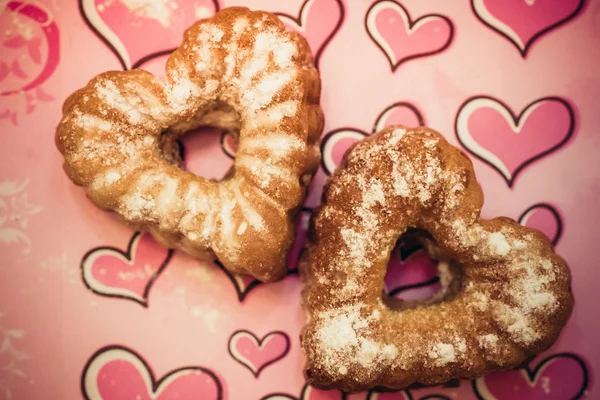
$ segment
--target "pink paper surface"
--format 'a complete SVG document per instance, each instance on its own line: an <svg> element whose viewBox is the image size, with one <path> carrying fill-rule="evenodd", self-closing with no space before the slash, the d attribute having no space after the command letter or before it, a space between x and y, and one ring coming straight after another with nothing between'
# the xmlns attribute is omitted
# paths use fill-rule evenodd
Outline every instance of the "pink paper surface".
<svg viewBox="0 0 600 400"><path fill-rule="evenodd" d="M345 398L338 391L322 392L304 385L299 334L305 318L298 302L301 288L296 269L311 209L319 204L322 185L351 143L392 123L428 124L470 154L485 195L484 217L505 215L544 232L571 266L576 304L571 318L556 345L520 370L494 373L474 381L461 381L458 387L437 387L390 393L363 393L346 396L349 400L434 399L543 399L600 398L594 379L600 360L600 323L597 304L600 275L597 264L600 209L596 200L600 194L600 116L597 97L600 92L600 4L589 0L474 0L470 1L268 0L125 0L37 1L9 0L0 2L0 370L0 399L38 400L221 399L318 400ZM100 71L140 67L161 75L167 53L179 44L184 28L196 19L233 4L280 13L287 26L303 33L312 47L323 81L322 103L326 116L322 162L298 226L299 240L290 258L290 274L282 282L268 285L226 273L217 263L203 263L157 245L149 235L136 233L122 226L113 215L95 208L61 171L62 160L53 142L63 100ZM186 165L195 173L212 178L224 176L236 152L230 137L211 129L187 136L183 142ZM407 254L396 251L385 286L397 296L407 299L423 298L437 288L433 263L419 251Z"/></svg>

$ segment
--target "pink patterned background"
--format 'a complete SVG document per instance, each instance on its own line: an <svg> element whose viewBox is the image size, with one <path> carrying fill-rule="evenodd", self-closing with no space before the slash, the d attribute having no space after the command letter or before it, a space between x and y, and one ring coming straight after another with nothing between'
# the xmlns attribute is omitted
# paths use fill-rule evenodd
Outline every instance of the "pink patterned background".
<svg viewBox="0 0 600 400"><path fill-rule="evenodd" d="M597 304L600 273L597 269L600 178L600 116L597 97L600 92L600 3L589 0L453 0L442 1L296 0L116 0L44 1L4 0L0 2L0 360L0 398L29 400L230 399L308 400L543 399L600 398L593 379L600 364L600 323ZM571 266L576 307L558 343L521 369L431 388L346 395L336 391L322 392L305 385L301 370L303 360L298 337L304 318L299 302L300 285L295 268L310 210L318 204L323 182L353 142L391 123L428 124L471 155L486 196L484 216L506 215L545 232ZM290 28L304 32L312 48L323 79L323 105L327 120L322 144L323 160L298 226L299 241L290 259L290 275L280 283L266 285L225 273L217 263L205 264L158 246L149 236L130 231L108 213L97 210L61 171L61 158L53 143L63 99L101 71L142 67L160 75L167 53L179 44L184 26L232 4L278 12ZM396 250L385 284L389 293L406 299L427 297L438 287L434 264L421 249L407 248ZM188 169L207 177L221 178L236 150L230 136L211 130L185 137L183 149Z"/></svg>

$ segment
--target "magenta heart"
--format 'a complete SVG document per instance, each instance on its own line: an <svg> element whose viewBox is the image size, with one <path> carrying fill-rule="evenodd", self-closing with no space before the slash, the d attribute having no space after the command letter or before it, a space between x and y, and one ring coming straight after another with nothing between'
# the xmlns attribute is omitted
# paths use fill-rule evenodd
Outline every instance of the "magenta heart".
<svg viewBox="0 0 600 400"><path fill-rule="evenodd" d="M344 6L342 0L306 0L302 6L298 17L294 17L283 13L278 14L280 18L286 25L288 29L296 31L304 36L310 47L314 57L315 66L318 68L321 55L328 44L333 38L342 25L344 18Z"/></svg>
<svg viewBox="0 0 600 400"><path fill-rule="evenodd" d="M52 17L52 13L42 5L19 1L9 1L3 4L4 8L0 14L0 25L4 30L13 32L30 31L32 35L27 38L18 34L10 37L0 45L0 68L4 76L2 80L2 89L0 89L0 96L4 96L28 91L39 86L47 80L55 71L60 59L60 43L58 26Z"/></svg>
<svg viewBox="0 0 600 400"><path fill-rule="evenodd" d="M534 41L543 35L572 19L580 12L586 0L472 0L472 7L475 14L482 22L512 42L524 58Z"/></svg>
<svg viewBox="0 0 600 400"><path fill-rule="evenodd" d="M180 0L149 2L141 2L133 0L110 1L98 0L80 0L81 10L85 21L92 30L106 43L119 59L124 69L136 68L150 59L171 51L181 43L184 30L194 23L198 19L209 17L219 10L218 0Z"/></svg>
<svg viewBox="0 0 600 400"><path fill-rule="evenodd" d="M580 399L588 385L588 372L585 363L577 356L573 354L556 354L541 361L533 370L525 369L490 373L485 377L477 379L474 383L475 390L479 397L488 400L508 400L517 399L546 400Z"/></svg>
<svg viewBox="0 0 600 400"><path fill-rule="evenodd" d="M290 346L290 341L287 334L279 331L271 332L259 340L253 333L243 330L238 330L231 335L228 347L230 355L237 361L251 371L255 377L259 376L263 369L283 358L289 352Z"/></svg>
<svg viewBox="0 0 600 400"><path fill-rule="evenodd" d="M575 114L570 104L561 98L553 97L542 98L530 103L517 117L502 101L486 96L469 98L461 107L456 117L456 134L462 145L470 152L497 170L511 187L517 175L528 165L550 154L563 146L573 136L575 124Z"/></svg>
<svg viewBox="0 0 600 400"><path fill-rule="evenodd" d="M387 57L393 72L403 63L414 58L432 55L442 52L450 45L453 37L453 25L449 18L436 14L425 15L413 21L407 10L397 2L389 0L379 0L372 5L366 14L366 25L369 36Z"/></svg>
<svg viewBox="0 0 600 400"><path fill-rule="evenodd" d="M130 241L126 252L110 247L101 247L90 250L84 257L81 264L83 280L87 287L97 294L104 296L131 299L147 307L149 291L154 281L166 266L172 255L173 251L166 248L157 243L149 233L139 233L134 234Z"/></svg>
<svg viewBox="0 0 600 400"><path fill-rule="evenodd" d="M324 171L330 176L341 163L344 156L347 151L353 144L367 136L367 133L353 128L342 128L330 132L321 140L322 164Z"/></svg>
<svg viewBox="0 0 600 400"><path fill-rule="evenodd" d="M401 260L400 256L398 251L394 251L390 259L384 281L385 290L391 296L405 300L421 300L429 298L440 288L439 279L437 275L437 262L431 259L424 250L419 250L409 255L406 260Z"/></svg>
<svg viewBox="0 0 600 400"><path fill-rule="evenodd" d="M197 367L190 367L178 369L170 372L157 381L147 363L136 352L121 346L110 346L101 349L91 357L84 369L82 379L82 390L86 400L178 400L182 399L215 400L223 400L223 386L215 374L208 369Z"/></svg>
<svg viewBox="0 0 600 400"><path fill-rule="evenodd" d="M378 132L389 126L396 125L402 125L408 127L416 127L425 125L424 119L420 111L413 105L407 102L398 102L387 107L379 116L374 124L373 133Z"/></svg>
<svg viewBox="0 0 600 400"><path fill-rule="evenodd" d="M540 231L545 234L554 246L558 241L562 233L562 221L559 213L555 208L548 204L541 203L532 206L525 211L519 218L518 220L520 224Z"/></svg>

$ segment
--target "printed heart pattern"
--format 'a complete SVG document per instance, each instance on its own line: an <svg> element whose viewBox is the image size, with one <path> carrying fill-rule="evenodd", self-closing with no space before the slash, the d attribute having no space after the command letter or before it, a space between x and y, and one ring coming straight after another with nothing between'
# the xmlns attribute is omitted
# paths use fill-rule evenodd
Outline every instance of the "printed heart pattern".
<svg viewBox="0 0 600 400"><path fill-rule="evenodd" d="M520 399L551 400L580 399L588 387L589 375L585 362L576 354L564 353L550 356L539 363L533 370L523 369L491 373L474 381L473 385L475 392L479 399L490 400L503 400Z"/></svg>
<svg viewBox="0 0 600 400"><path fill-rule="evenodd" d="M498 0L472 0L471 3L473 11L479 20L514 44L524 58L535 41L548 32L564 24L579 14L586 0L564 0L552 1L530 0L512 0L508 1Z"/></svg>
<svg viewBox="0 0 600 400"><path fill-rule="evenodd" d="M170 400L187 399L220 400L224 398L224 390L221 382L214 372L202 367L191 367L179 368L164 375L160 380L156 380L148 363L139 355L132 350L122 346L107 346L97 351L90 359L84 368L81 381L83 397L87 400Z"/></svg>
<svg viewBox="0 0 600 400"><path fill-rule="evenodd" d="M425 120L421 113L413 104L406 102L397 102L387 107L378 117L375 123L372 131L377 132L384 129L386 127L399 124L404 126L411 127L425 126Z"/></svg>
<svg viewBox="0 0 600 400"><path fill-rule="evenodd" d="M301 7L298 18L282 13L278 13L279 18L285 23L289 30L293 30L303 35L306 39L312 51L314 58L315 67L319 69L319 62L324 50L342 26L345 14L345 8L342 0L306 0Z"/></svg>
<svg viewBox="0 0 600 400"><path fill-rule="evenodd" d="M406 8L396 1L388 0L379 0L370 7L366 15L365 25L369 36L386 56L393 72L404 62L420 57L430 56L442 52L449 47L452 41L454 29L452 22L448 17L437 14L424 15L413 21Z"/></svg>
<svg viewBox="0 0 600 400"><path fill-rule="evenodd" d="M151 2L142 2L130 0L113 1L99 0L80 0L80 9L84 20L88 26L111 50L117 56L124 70L136 68L152 59L172 52L181 42L184 30L198 19L210 17L219 10L218 0L175 0Z"/></svg>
<svg viewBox="0 0 600 400"><path fill-rule="evenodd" d="M22 92L26 92L39 87L56 71L60 58L60 45L59 30L51 11L41 4L22 1L8 1L1 4L2 9L0 13L0 26L4 27L0 35L0 81L1 85L0 96L6 96ZM42 94L38 100L47 101L46 97ZM31 106L32 102L27 102Z"/></svg>
<svg viewBox="0 0 600 400"><path fill-rule="evenodd" d="M296 227L296 240L288 258L288 275L296 275L298 272L298 262L302 254L305 242L312 210L308 209L304 209L300 213ZM239 302L243 302L251 291L252 292L256 287L263 285L261 284L263 283L249 276L233 274L225 269L225 267L217 260L215 260L215 265L223 271L232 283L237 294Z"/></svg>
<svg viewBox="0 0 600 400"><path fill-rule="evenodd" d="M544 203L539 203L530 207L519 217L518 221L520 224L540 231L546 235L553 245L556 245L562 234L562 220L558 211L551 205Z"/></svg>
<svg viewBox="0 0 600 400"><path fill-rule="evenodd" d="M331 390L325 391L316 389L309 385L305 385L299 397L283 393L275 393L269 394L261 398L260 400L346 400L346 394L338 390Z"/></svg>
<svg viewBox="0 0 600 400"><path fill-rule="evenodd" d="M90 250L83 258L81 265L83 281L88 288L98 295L133 300L145 307L148 307L148 296L153 283L164 269L173 255L173 251L166 248L157 243L149 233L137 233L133 235L125 252L113 247L100 247Z"/></svg>
<svg viewBox="0 0 600 400"><path fill-rule="evenodd" d="M413 400L411 394L405 390L400 391L390 391L382 392L370 391L367 396L366 400Z"/></svg>
<svg viewBox="0 0 600 400"><path fill-rule="evenodd" d="M353 144L367 136L369 134L359 129L351 128L339 128L328 133L322 138L321 145L322 160L321 161L323 169L327 175L331 175L340 164L344 155ZM412 127L421 126L425 125L425 120L422 114L413 104L406 102L397 102L384 109L377 118L373 126L373 132L379 131L386 127L396 124Z"/></svg>
<svg viewBox="0 0 600 400"><path fill-rule="evenodd" d="M270 332L260 340L251 332L244 330L238 330L232 334L229 340L228 349L230 355L238 362L251 371L256 378L258 378L263 369L271 365L285 357L288 353L290 349L290 339L286 333L279 331Z"/></svg>
<svg viewBox="0 0 600 400"><path fill-rule="evenodd" d="M405 300L421 300L429 298L440 288L439 279L437 272L437 261L431 259L425 251L421 249L409 255L406 259L402 259L399 251L395 250L392 254L384 281L384 287L387 294L393 297Z"/></svg>
<svg viewBox="0 0 600 400"><path fill-rule="evenodd" d="M561 148L573 136L575 127L575 114L573 108L566 100L556 97L549 97L537 99L530 104L517 116L509 107L499 100L486 96L479 96L468 99L461 107L456 118L455 127L458 140L473 155L491 166L502 175L509 187L512 187L518 174L527 166Z"/></svg>

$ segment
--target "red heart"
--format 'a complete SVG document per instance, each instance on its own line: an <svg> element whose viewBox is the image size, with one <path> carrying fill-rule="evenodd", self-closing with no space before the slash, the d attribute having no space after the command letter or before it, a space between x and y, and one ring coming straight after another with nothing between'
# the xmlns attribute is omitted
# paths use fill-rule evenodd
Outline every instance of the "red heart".
<svg viewBox="0 0 600 400"><path fill-rule="evenodd" d="M313 53L315 65L318 68L321 55L328 44L333 38L342 25L344 18L344 6L342 0L306 0L302 6L298 17L296 18L286 14L280 13L278 14L281 20L286 24L289 29L296 31L303 35L307 41Z"/></svg>
<svg viewBox="0 0 600 400"><path fill-rule="evenodd" d="M512 186L516 177L525 167L539 159L548 155L562 147L573 136L575 124L575 114L570 104L561 98L551 97L538 99L530 104L517 116L502 101L486 96L479 96L467 100L459 110L456 120L456 134L462 145L470 152L497 170L504 178L509 186Z"/></svg>
<svg viewBox="0 0 600 400"><path fill-rule="evenodd" d="M230 355L237 361L246 367L257 377L258 377L263 369L283 358L289 352L290 346L290 340L286 333L277 331L269 333L260 340L253 333L244 330L238 330L231 335L228 347Z"/></svg>
<svg viewBox="0 0 600 400"><path fill-rule="evenodd" d="M149 233L135 233L130 242L126 252L110 247L101 247L90 250L84 257L82 261L83 281L93 292L103 296L124 298L133 300L146 307L147 305L149 291L154 281L166 266L172 255L173 251L166 248L157 243Z"/></svg>
<svg viewBox="0 0 600 400"><path fill-rule="evenodd" d="M535 40L552 30L572 19L580 12L586 0L555 0L551 1L529 0L472 0L472 7L475 14L482 22L512 42L524 57Z"/></svg>
<svg viewBox="0 0 600 400"><path fill-rule="evenodd" d="M588 385L588 372L585 364L578 356L571 354L556 354L541 361L533 370L525 369L491 373L486 376L475 381L474 386L476 392L480 398L488 400L508 400L517 399L548 400L579 399L585 391Z"/></svg>
<svg viewBox="0 0 600 400"><path fill-rule="evenodd" d="M108 346L95 353L88 362L83 371L82 386L83 393L86 400L177 400L181 399L216 400L223 400L223 386L215 374L210 370L199 367L190 367L178 369L168 373L157 381L148 365L143 358L131 350L120 346Z"/></svg>
<svg viewBox="0 0 600 400"><path fill-rule="evenodd" d="M387 57L393 72L403 63L414 58L427 56L443 52L450 44L453 37L453 25L449 18L438 14L425 15L413 21L405 8L397 2L389 0L379 0L370 7L366 16L366 25L369 36Z"/></svg>

